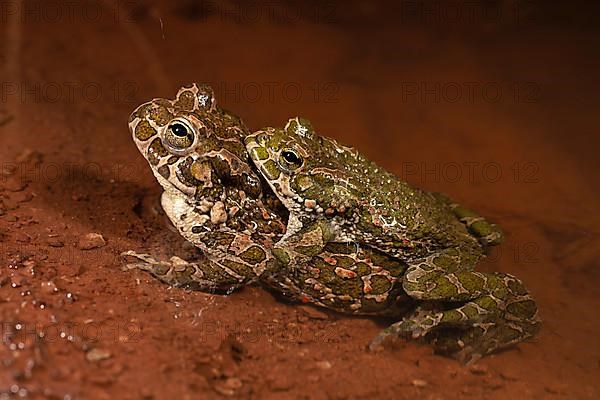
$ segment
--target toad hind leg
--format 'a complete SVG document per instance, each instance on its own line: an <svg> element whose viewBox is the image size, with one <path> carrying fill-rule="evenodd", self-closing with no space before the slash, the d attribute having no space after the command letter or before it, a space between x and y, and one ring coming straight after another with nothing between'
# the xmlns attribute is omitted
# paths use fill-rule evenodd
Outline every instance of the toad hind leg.
<svg viewBox="0 0 600 400"><path fill-rule="evenodd" d="M120 255L136 258L136 262L128 264L124 267L125 270L138 269L146 271L150 273L161 281L172 286L207 292L223 292L230 293L234 290L243 286L253 279L251 276L242 276L234 272L230 269L210 261L202 264L192 263L186 261L176 256L171 257L169 261L159 261L147 254L138 253L131 251L127 251Z"/></svg>
<svg viewBox="0 0 600 400"><path fill-rule="evenodd" d="M533 336L539 328L540 322L537 316L537 306L519 280L511 275L500 273L484 273L472 271L463 271L449 272L435 264L438 255L411 266L406 273L403 286L408 295L422 301L427 305L436 304L436 308L428 307L419 307L412 313L383 331L370 345L371 349L377 348L389 337L403 336L412 338L425 337L432 340L437 351L451 355L465 362L469 362L494 351ZM452 306L458 303L458 307Z"/></svg>
<svg viewBox="0 0 600 400"><path fill-rule="evenodd" d="M512 320L508 319L487 323L476 323L470 328L462 330L447 330L441 329L431 334L431 341L437 353L449 355L466 364L469 364L476 361L483 356L497 350L505 348L515 344L535 335L539 331L541 324L537 318Z"/></svg>

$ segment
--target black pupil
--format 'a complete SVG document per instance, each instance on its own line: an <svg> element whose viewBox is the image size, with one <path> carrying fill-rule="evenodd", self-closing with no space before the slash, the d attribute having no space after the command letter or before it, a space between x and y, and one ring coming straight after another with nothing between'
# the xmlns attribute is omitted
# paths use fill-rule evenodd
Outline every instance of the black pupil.
<svg viewBox="0 0 600 400"><path fill-rule="evenodd" d="M185 137L188 133L187 128L183 125L179 123L176 123L172 125L171 124L170 128L172 132L175 136L181 137Z"/></svg>
<svg viewBox="0 0 600 400"><path fill-rule="evenodd" d="M292 152L288 151L284 151L282 154L283 157L288 163L295 164L299 162L299 160L296 154Z"/></svg>

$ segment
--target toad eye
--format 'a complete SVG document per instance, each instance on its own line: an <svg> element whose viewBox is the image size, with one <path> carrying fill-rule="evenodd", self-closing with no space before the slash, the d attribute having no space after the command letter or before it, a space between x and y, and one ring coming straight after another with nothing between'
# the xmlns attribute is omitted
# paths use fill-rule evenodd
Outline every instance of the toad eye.
<svg viewBox="0 0 600 400"><path fill-rule="evenodd" d="M168 124L163 132L163 144L174 154L182 155L192 148L196 138L196 133L189 122L182 118L178 118L173 120Z"/></svg>
<svg viewBox="0 0 600 400"><path fill-rule="evenodd" d="M186 137L188 134L188 130L183 124L179 123L175 123L168 127L174 135L181 138Z"/></svg>
<svg viewBox="0 0 600 400"><path fill-rule="evenodd" d="M288 168L296 169L302 166L303 162L302 158L293 150L288 149L282 151L280 156L281 164Z"/></svg>

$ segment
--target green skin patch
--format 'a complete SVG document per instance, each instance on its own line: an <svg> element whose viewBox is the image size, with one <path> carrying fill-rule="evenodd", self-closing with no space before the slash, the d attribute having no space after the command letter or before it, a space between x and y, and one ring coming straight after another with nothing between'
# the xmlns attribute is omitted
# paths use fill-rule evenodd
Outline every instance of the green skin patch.
<svg viewBox="0 0 600 400"><path fill-rule="evenodd" d="M367 159L355 150L316 134L309 122L301 118L293 118L283 129L267 128L246 138L245 143L253 162L297 223L275 246L273 253L289 270L298 270L330 243L351 239L359 246L366 246L379 250L390 259L396 259L408 265L403 274L397 279L405 294L430 306L420 307L384 332L371 345L377 347L390 336L429 337L441 342L436 331L446 328L459 328L445 331L453 336L454 344L445 336L441 350L452 348L454 356L467 362L532 336L540 327L535 304L518 278L502 273L481 273L472 270L483 256L486 247L500 243L504 237L501 230L471 210L456 204L442 194L428 193L412 187ZM372 294L388 292L396 282L375 277L362 290ZM344 283L350 297L357 297L356 288ZM315 237L314 230L323 232L322 237Z"/></svg>

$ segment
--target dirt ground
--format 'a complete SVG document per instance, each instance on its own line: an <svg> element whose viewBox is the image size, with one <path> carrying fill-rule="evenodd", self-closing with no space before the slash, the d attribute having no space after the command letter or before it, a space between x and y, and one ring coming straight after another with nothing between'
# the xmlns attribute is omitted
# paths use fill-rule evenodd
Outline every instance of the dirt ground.
<svg viewBox="0 0 600 400"><path fill-rule="evenodd" d="M1 1L0 204L0 321L2 325L0 399L18 398L81 399L453 399L600 399L600 301L598 155L599 30L594 25L598 10L574 3L565 8L532 1L464 2L303 2L301 7L275 2L245 4L202 1L100 1L66 2L25 0L20 11L13 1ZM256 286L225 296L168 288L141 271L123 271L121 252L131 249L165 257L186 250L157 207L160 188L130 138L126 119L137 105L154 97L172 97L180 86L193 81L212 84L220 104L240 115L251 129L280 124L295 115L307 116L320 132L352 146L411 183L429 190L443 191L501 224L509 239L481 263L481 270L511 272L522 279L537 299L545 327L536 338L469 367L433 354L429 347L406 341L385 352L371 353L364 347L390 321L349 317L283 302ZM107 243L89 244L88 233L100 233Z"/></svg>

